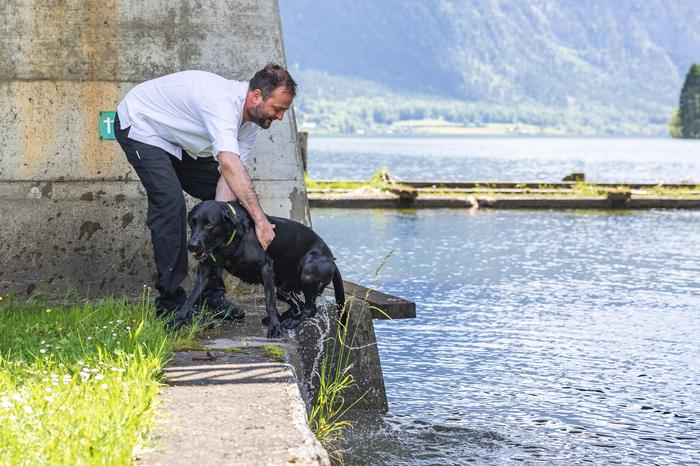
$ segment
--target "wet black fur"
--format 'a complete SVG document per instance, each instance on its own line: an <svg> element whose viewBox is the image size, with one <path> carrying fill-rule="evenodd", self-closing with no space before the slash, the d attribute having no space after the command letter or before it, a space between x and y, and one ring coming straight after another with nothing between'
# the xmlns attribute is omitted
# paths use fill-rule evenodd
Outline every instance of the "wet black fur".
<svg viewBox="0 0 700 466"><path fill-rule="evenodd" d="M329 247L313 230L303 224L287 219L267 216L274 226L275 238L265 252L257 240L252 220L246 210L237 202L227 203L209 200L197 204L188 214L188 221L191 231L188 248L199 261L196 283L186 302L179 310L170 326L178 328L191 317L192 304L197 302L210 275L219 267L250 284L263 284L267 312L268 338L279 338L283 335L281 327L294 328L303 320L313 316L317 312L315 301L329 283L333 282L338 309L342 309L344 302L344 292L342 278ZM277 313L275 297L291 306L282 316ZM229 246L225 245L235 228L236 236Z"/></svg>

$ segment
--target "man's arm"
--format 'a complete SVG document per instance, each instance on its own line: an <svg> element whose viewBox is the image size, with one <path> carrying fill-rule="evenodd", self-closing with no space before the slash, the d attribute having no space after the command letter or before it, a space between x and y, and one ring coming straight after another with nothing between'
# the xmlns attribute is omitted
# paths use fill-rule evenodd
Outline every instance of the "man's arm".
<svg viewBox="0 0 700 466"><path fill-rule="evenodd" d="M275 237L274 230L274 226L268 220L260 204L251 179L248 174L247 170L241 161L238 155L232 152L222 151L217 154L221 169L221 174L230 190L246 209L252 218L255 224L256 235L263 249L266 249ZM227 201L231 200L230 195L221 185L219 181L216 194L217 200Z"/></svg>

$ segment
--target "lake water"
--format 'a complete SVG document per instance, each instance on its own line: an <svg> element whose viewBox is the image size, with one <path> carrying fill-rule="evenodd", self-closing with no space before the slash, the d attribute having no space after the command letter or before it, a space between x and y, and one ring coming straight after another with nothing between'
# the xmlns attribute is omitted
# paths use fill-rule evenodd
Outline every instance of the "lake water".
<svg viewBox="0 0 700 466"><path fill-rule="evenodd" d="M366 284L385 254L394 251L376 281L376 288L417 302L417 319L396 321L374 321L390 406L388 414L358 419L344 446L347 464L516 464L520 463L575 464L700 464L700 211L653 211L621 213L558 211L494 211L440 210L404 211L313 209L314 228L329 242L346 279Z"/></svg>
<svg viewBox="0 0 700 466"><path fill-rule="evenodd" d="M417 302L417 319L375 322L390 408L387 414L360 417L342 447L348 465L409 464L700 464L700 211L505 211L431 210L413 211L312 209L313 226L330 244L346 279L367 285L384 255L394 252L376 280L376 288ZM621 182L700 181L700 141L661 139L471 138L310 138L309 173L314 179L367 179L379 165L386 165L392 173L406 180L510 180L555 181L571 171L585 171L589 180Z"/></svg>
<svg viewBox="0 0 700 466"><path fill-rule="evenodd" d="M348 180L368 180L380 166L386 166L391 174L401 179L410 181L427 180L531 181L554 182L574 171L585 173L588 181L607 182L671 182L692 181L700 183L700 140L685 140L666 138L600 138L480 137L404 138L318 137L310 136L309 141L308 172L311 179Z"/></svg>

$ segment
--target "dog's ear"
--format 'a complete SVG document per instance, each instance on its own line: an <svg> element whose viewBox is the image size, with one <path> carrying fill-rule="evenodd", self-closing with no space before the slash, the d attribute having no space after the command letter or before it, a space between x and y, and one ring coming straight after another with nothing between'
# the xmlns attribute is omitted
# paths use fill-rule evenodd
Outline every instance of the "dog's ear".
<svg viewBox="0 0 700 466"><path fill-rule="evenodd" d="M191 223L191 218L194 216L201 206L202 203L200 202L192 208L188 214L187 219L187 224L190 225Z"/></svg>
<svg viewBox="0 0 700 466"><path fill-rule="evenodd" d="M223 221L227 223L227 224L231 226L235 226L236 222L233 215L234 215L231 209L228 204L225 203L222 208L221 212Z"/></svg>

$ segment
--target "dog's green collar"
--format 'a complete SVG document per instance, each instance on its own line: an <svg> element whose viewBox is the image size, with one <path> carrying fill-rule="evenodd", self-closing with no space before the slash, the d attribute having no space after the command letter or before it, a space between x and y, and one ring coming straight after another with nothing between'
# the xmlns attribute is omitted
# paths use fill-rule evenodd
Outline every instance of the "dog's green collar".
<svg viewBox="0 0 700 466"><path fill-rule="evenodd" d="M230 237L226 243L225 242L225 247L230 245L233 241L236 235L236 231L235 226ZM231 204L227 204L231 211L235 219L236 216L236 212L234 208L233 208ZM216 259L212 252L210 252L209 255L213 262L216 262Z"/></svg>

